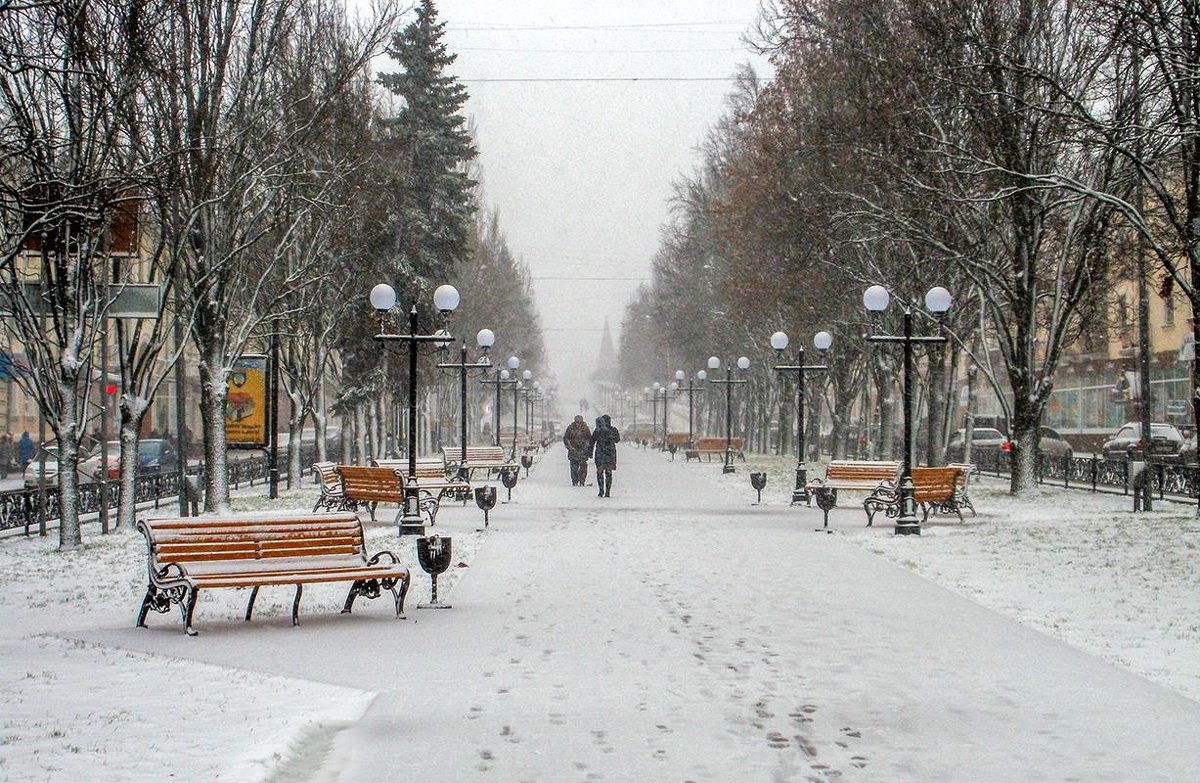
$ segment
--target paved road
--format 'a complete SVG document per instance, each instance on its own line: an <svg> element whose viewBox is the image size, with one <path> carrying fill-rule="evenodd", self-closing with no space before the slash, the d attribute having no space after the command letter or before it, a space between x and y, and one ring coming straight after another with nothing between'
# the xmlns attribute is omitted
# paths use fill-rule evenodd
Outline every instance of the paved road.
<svg viewBox="0 0 1200 783"><path fill-rule="evenodd" d="M1200 705L969 602L863 550L840 536L815 534L819 511L750 505L745 476L720 477L719 466L667 462L661 454L624 449L611 500L570 485L563 449L556 447L518 488L515 504L498 508L481 547L447 598L453 610L409 610L409 621L385 625L368 620L338 625L338 653L284 641L292 637L238 628L190 639L176 633L132 634L124 629L90 635L105 642L378 691L378 697L359 722L309 737L301 758L288 765L288 781L643 781L1193 781L1200 766ZM449 529L478 521L474 508L443 511Z"/></svg>

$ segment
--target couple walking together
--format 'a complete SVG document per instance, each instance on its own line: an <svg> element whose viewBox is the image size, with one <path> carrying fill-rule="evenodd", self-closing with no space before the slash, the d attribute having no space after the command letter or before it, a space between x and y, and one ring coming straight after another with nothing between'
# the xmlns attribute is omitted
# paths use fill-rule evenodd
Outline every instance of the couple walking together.
<svg viewBox="0 0 1200 783"><path fill-rule="evenodd" d="M594 458L597 476L598 496L609 498L612 484L612 473L616 466L616 445L620 440L620 432L612 425L609 415L602 415L596 421L595 430L589 430L582 415L576 415L572 424L567 427L563 437L563 442L567 449L573 486L586 486L588 458Z"/></svg>

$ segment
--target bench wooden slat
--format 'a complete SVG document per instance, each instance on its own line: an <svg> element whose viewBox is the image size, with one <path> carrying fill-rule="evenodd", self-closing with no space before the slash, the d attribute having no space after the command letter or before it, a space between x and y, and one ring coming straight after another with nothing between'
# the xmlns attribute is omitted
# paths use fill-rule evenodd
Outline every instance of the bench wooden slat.
<svg viewBox="0 0 1200 783"><path fill-rule="evenodd" d="M143 628L149 609L165 612L175 603L184 611L185 632L194 636L192 621L198 590L216 587L253 587L245 617L249 620L259 586L295 584L297 592L293 605L293 624L297 624L301 585L312 582L352 581L344 609L348 612L358 594L376 598L384 588L394 595L397 617L402 616L404 599L411 579L410 571L390 552L384 551L367 558L362 524L356 515L344 513L326 516L259 514L173 519L142 519L136 525L147 541L149 583L136 624Z"/></svg>

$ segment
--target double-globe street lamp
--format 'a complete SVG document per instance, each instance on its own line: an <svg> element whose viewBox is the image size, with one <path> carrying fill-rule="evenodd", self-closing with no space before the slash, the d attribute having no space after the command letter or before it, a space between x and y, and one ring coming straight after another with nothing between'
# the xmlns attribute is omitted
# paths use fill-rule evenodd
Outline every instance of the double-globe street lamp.
<svg viewBox="0 0 1200 783"><path fill-rule="evenodd" d="M895 535L920 535L920 524L917 519L912 472L913 461L912 404L913 348L916 343L942 344L947 340L941 336L915 336L913 332L911 303L904 302L903 335L871 334L866 337L871 342L899 343L903 345L904 359L903 392L903 458L901 469L899 492L900 496L900 508ZM863 295L864 306L872 314L872 330L879 329L879 318L890 302L890 295L883 286L875 285L868 288ZM940 327L945 315L952 302L951 294L944 287L933 287L925 295L926 308L937 318Z"/></svg>
<svg viewBox="0 0 1200 783"><path fill-rule="evenodd" d="M732 424L731 390L733 385L748 383L743 379L733 379L732 374L732 365L725 363L725 379L710 378L709 382L715 384L724 384L726 389L726 398L725 413L726 425L725 429L726 441L724 455L723 473L734 473L735 469L732 460L731 440ZM739 371L743 373L750 368L750 359L743 356L737 359L736 364ZM720 369L723 364L718 356L711 356L708 360L708 369L714 371Z"/></svg>
<svg viewBox="0 0 1200 783"><path fill-rule="evenodd" d="M372 288L368 299L378 315L379 332L372 338L380 342L395 341L406 343L409 353L408 428L407 437L408 475L404 485L404 502L399 528L399 535L424 535L424 526L419 509L420 494L416 473L417 435L417 411L416 396L417 374L417 348L422 343L430 342L443 349L455 340L447 328L450 314L459 306L460 294L452 285L441 285L434 291L434 306L442 314L443 328L432 334L420 334L416 303L409 310L409 328L407 333L386 332L385 316L395 307L397 299L395 290L389 285L382 283Z"/></svg>
<svg viewBox="0 0 1200 783"><path fill-rule="evenodd" d="M805 349L802 343L797 349L797 361L795 365L777 365L773 368L780 373L795 373L797 377L797 462L791 504L802 503L808 504L809 496L807 488L805 430L806 386L806 376L808 372L824 371L828 369L825 364L805 365ZM829 332L819 331L814 335L813 344L823 356L832 344L832 337ZM786 333L778 331L770 336L770 345L781 356L790 343Z"/></svg>
<svg viewBox="0 0 1200 783"><path fill-rule="evenodd" d="M476 340L481 356L477 361L468 363L467 358L467 349L465 341L461 343L461 354L458 362L442 362L437 364L437 368L455 370L459 373L460 387L460 459L457 477L461 480L466 480L468 473L466 456L467 452L467 381L468 371L477 369L485 371L491 368L491 363L488 357L489 352L495 341L495 334L491 329L483 328L477 333Z"/></svg>
<svg viewBox="0 0 1200 783"><path fill-rule="evenodd" d="M707 373L704 369L697 372L694 379L688 379L686 387L681 385L687 374L682 370L677 370L675 374L677 387L680 393L686 392L688 397L688 434L687 449L694 449L694 438L693 434L694 426L693 410L694 394L703 390L703 385L707 378ZM700 385L695 385L694 381L699 381Z"/></svg>
<svg viewBox="0 0 1200 783"><path fill-rule="evenodd" d="M491 379L484 378L480 382L484 384L490 384L495 386L494 423L494 446L501 446L501 392L502 386L517 384L517 379L511 377L512 373L507 369L496 367L495 378ZM516 366L519 366L519 359L514 356L509 358L508 363L516 362Z"/></svg>

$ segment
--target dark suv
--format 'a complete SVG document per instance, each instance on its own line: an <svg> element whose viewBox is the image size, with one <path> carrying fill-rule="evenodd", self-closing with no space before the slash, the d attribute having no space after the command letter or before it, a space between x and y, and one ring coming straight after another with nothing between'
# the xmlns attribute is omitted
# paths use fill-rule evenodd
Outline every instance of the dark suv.
<svg viewBox="0 0 1200 783"><path fill-rule="evenodd" d="M1146 451L1148 456L1167 459L1178 459L1184 444L1184 439L1181 433L1174 425L1166 423L1152 423L1150 429L1150 439ZM1126 459L1131 451L1143 449L1140 423L1130 422L1122 426L1113 437L1106 441L1102 447L1103 456L1108 459Z"/></svg>
<svg viewBox="0 0 1200 783"><path fill-rule="evenodd" d="M138 441L137 470L138 475L150 475L173 472L178 468L179 462L178 454L173 445L165 439L146 439ZM121 472L119 460L120 450L120 441L109 441L108 446L108 479L120 479ZM79 466L87 475L98 479L101 471L100 452Z"/></svg>

